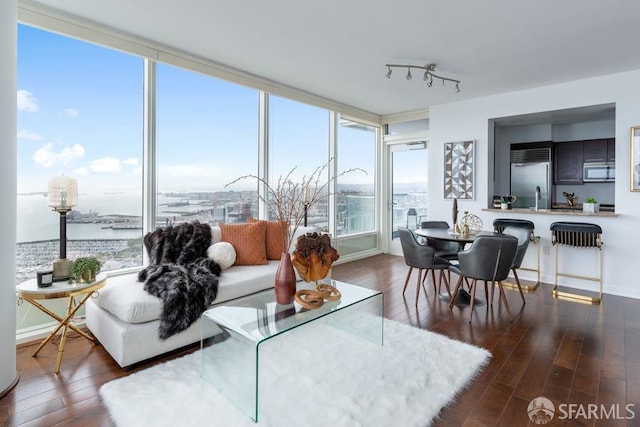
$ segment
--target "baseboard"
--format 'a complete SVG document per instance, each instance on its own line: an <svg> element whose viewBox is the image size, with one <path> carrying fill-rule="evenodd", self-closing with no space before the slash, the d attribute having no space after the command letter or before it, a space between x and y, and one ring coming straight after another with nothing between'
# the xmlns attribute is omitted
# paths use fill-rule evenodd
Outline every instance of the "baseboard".
<svg viewBox="0 0 640 427"><path fill-rule="evenodd" d="M339 265L353 261L362 259L381 254L384 253L379 249L372 249L368 250L362 251L347 255L342 256L333 264L334 266Z"/></svg>
<svg viewBox="0 0 640 427"><path fill-rule="evenodd" d="M16 331L16 346L26 345L43 340L58 326L58 322L48 322L31 327L20 329ZM76 319L73 324L79 328L85 328L85 324L84 317L80 319Z"/></svg>
<svg viewBox="0 0 640 427"><path fill-rule="evenodd" d="M15 372L15 376L14 378L4 390L0 390L0 400L5 396L18 384L20 377L18 371Z"/></svg>

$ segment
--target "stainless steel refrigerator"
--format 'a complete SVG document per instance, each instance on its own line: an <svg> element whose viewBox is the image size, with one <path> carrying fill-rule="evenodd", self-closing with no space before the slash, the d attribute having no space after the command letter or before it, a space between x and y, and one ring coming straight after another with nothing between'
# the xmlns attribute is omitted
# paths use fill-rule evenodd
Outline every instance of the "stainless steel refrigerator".
<svg viewBox="0 0 640 427"><path fill-rule="evenodd" d="M551 150L546 148L535 148L537 149L511 150L511 195L517 198L512 204L512 208L536 208L536 199L538 199L537 207L540 209L547 209L551 208L551 164L550 162Z"/></svg>

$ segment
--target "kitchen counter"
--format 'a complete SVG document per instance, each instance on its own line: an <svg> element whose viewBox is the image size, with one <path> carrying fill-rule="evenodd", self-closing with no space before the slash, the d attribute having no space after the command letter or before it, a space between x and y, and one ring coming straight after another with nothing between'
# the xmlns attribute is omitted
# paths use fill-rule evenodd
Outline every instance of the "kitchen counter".
<svg viewBox="0 0 640 427"><path fill-rule="evenodd" d="M484 211L505 214L532 214L555 215L587 216L594 217L614 217L618 215L612 211L602 211L593 213L587 212L583 212L582 210L574 208L564 208L544 209L540 209L537 211L531 208L517 208L502 210L504 209L491 208L481 209Z"/></svg>

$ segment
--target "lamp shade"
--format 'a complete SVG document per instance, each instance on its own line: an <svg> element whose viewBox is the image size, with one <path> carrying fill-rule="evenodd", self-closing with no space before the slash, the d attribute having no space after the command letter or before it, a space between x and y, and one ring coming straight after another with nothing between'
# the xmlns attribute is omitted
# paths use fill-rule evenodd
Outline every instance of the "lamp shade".
<svg viewBox="0 0 640 427"><path fill-rule="evenodd" d="M49 181L48 188L48 206L59 209L64 209L74 207L77 205L77 199L78 195L77 186L77 180L73 178L62 175L53 178Z"/></svg>

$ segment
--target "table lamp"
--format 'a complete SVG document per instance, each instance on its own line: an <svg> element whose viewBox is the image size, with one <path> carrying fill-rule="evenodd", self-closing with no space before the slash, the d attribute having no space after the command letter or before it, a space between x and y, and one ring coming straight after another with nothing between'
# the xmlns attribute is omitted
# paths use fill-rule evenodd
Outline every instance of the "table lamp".
<svg viewBox="0 0 640 427"><path fill-rule="evenodd" d="M52 209L60 214L60 250L59 259L53 262L53 281L59 281L68 280L70 275L70 261L66 259L66 247L67 239L66 234L67 214L71 209L77 205L77 180L73 178L62 175L50 180L48 186L48 204Z"/></svg>

